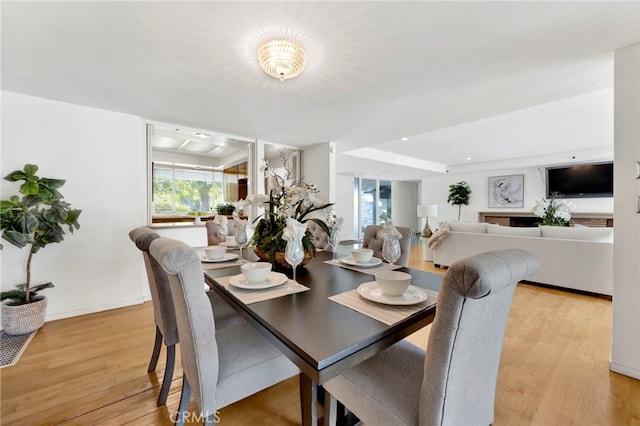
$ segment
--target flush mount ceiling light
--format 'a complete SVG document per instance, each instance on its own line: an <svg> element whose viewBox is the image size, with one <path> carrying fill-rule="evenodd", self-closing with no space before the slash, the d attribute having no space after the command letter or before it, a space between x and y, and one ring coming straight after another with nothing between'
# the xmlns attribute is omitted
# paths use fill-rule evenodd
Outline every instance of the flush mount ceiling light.
<svg viewBox="0 0 640 426"><path fill-rule="evenodd" d="M307 55L300 44L296 41L285 37L277 37L267 39L258 46L257 53L259 63L263 70L269 75L282 81L298 76L304 70L306 62Z"/></svg>

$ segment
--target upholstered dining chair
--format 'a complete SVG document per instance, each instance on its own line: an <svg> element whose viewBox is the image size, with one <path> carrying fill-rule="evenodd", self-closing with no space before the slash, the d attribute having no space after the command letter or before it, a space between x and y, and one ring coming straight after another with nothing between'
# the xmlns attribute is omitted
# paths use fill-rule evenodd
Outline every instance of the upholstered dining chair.
<svg viewBox="0 0 640 426"><path fill-rule="evenodd" d="M175 346L179 341L174 309L167 275L157 262L149 256L148 250L152 241L161 237L154 231L143 226L130 231L129 236L136 245L142 252L147 274L151 296L156 327L156 333L153 351L148 368L149 373L155 371L163 343L166 347L166 366L157 402L158 407L166 402L172 379L175 361ZM223 328L245 321L233 308L211 291L206 293L209 297L212 310L216 313L216 327ZM204 289L204 280L202 284Z"/></svg>
<svg viewBox="0 0 640 426"><path fill-rule="evenodd" d="M207 233L207 237L208 245L218 245L222 241L221 237L217 233L218 228L218 224L211 220L207 220L205 223ZM235 220L229 219L227 224L228 230L228 236L235 236L235 229L236 225Z"/></svg>
<svg viewBox="0 0 640 426"><path fill-rule="evenodd" d="M325 231L315 222L311 220L306 222L308 231L311 233L311 239L316 249L321 250L332 250L332 249L329 237Z"/></svg>
<svg viewBox="0 0 640 426"><path fill-rule="evenodd" d="M337 399L367 425L486 425L493 424L496 382L507 319L517 282L536 272L538 268L537 259L530 253L518 248L484 253L458 261L449 268L444 277L438 297L436 315L431 329L426 352L406 341L401 341L324 384L324 390L330 394L327 406L335 407Z"/></svg>
<svg viewBox="0 0 640 426"><path fill-rule="evenodd" d="M214 329L214 317L202 286L203 274L199 258L195 251L180 241L167 238L158 238L151 243L150 254L168 273L180 338L181 360L184 374L177 425L183 424L192 391L202 416L206 419L205 424L213 424L217 410L300 373L298 368L247 323L240 324L220 330Z"/></svg>
<svg viewBox="0 0 640 426"><path fill-rule="evenodd" d="M362 248L368 248L373 250L374 252L373 256L384 260L382 253L383 239L377 238L378 232L384 228L380 225L368 225L364 231ZM415 234L414 230L406 227L396 226L397 232L398 230L403 237L399 240L401 252L401 256L395 263L402 266L408 266L411 245Z"/></svg>

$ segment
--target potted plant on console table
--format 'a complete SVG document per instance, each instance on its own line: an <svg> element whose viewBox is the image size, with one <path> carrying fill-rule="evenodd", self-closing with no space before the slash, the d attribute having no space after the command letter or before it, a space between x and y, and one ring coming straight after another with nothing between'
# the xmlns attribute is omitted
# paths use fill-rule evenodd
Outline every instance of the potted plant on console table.
<svg viewBox="0 0 640 426"><path fill-rule="evenodd" d="M22 182L18 192L23 196L13 195L9 199L0 201L0 205L2 238L18 248L28 247L29 251L26 263L26 282L16 286L17 289L0 293L1 301L9 300L2 306L2 327L7 334L28 334L40 328L44 322L47 303L46 297L37 293L41 290L53 287L52 283L31 286L31 264L32 256L50 243L58 243L64 240L63 225L67 225L70 233L80 227L78 220L81 210L72 209L69 203L65 202L58 189L65 184L66 180L37 177L38 165L26 164L23 169L11 172L3 179L13 182Z"/></svg>

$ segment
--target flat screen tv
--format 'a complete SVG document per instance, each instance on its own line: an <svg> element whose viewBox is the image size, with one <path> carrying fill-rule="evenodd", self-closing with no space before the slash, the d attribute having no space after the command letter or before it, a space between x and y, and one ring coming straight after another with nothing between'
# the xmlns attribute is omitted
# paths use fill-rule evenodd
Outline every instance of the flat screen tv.
<svg viewBox="0 0 640 426"><path fill-rule="evenodd" d="M613 162L607 162L603 163L597 163L555 167L550 167L546 169L546 193L548 199L552 193L560 193L563 198L580 198L613 197Z"/></svg>

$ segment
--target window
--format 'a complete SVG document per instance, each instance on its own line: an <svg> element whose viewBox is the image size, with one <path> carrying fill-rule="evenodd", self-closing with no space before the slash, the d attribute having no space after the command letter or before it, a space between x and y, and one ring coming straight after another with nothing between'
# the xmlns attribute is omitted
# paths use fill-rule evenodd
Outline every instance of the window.
<svg viewBox="0 0 640 426"><path fill-rule="evenodd" d="M154 213L165 213L199 211L210 211L218 204L223 202L223 183L222 173L211 170L200 170L193 168L164 165L153 163L153 191Z"/></svg>
<svg viewBox="0 0 640 426"><path fill-rule="evenodd" d="M360 237L364 234L364 229L369 225L383 224L387 218L391 218L391 182L362 178L354 178L354 231L359 229L359 234L354 237ZM359 227L355 225L359 222Z"/></svg>

